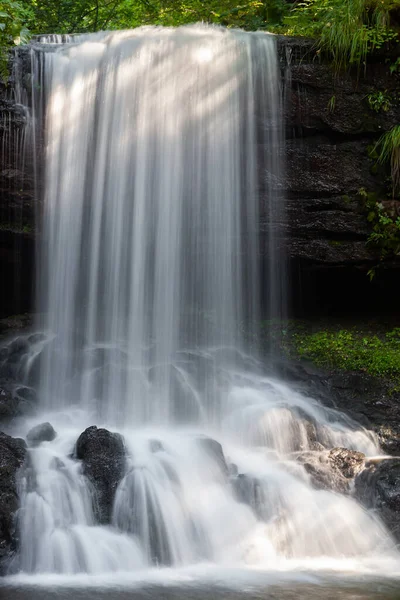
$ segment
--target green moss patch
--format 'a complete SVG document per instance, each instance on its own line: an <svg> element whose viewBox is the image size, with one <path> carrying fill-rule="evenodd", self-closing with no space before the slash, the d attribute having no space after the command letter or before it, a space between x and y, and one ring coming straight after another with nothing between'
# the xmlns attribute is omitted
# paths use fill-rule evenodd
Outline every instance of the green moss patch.
<svg viewBox="0 0 400 600"><path fill-rule="evenodd" d="M323 323L317 324L304 321L289 321L282 323L265 322L262 327L264 342L274 345L287 357L309 360L319 367L349 371L356 371L391 380L394 389L400 389L400 327L381 325L375 322L364 325L358 325L334 323Z"/></svg>

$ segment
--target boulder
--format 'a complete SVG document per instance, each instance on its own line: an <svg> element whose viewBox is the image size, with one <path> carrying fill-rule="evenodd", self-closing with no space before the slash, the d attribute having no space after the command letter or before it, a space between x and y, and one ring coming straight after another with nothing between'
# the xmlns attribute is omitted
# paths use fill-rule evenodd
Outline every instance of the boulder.
<svg viewBox="0 0 400 600"><path fill-rule="evenodd" d="M209 456L213 458L220 468L224 475L228 475L229 471L221 444L215 440L206 436L199 436L197 439L198 443L205 451Z"/></svg>
<svg viewBox="0 0 400 600"><path fill-rule="evenodd" d="M297 461L301 463L310 477L311 483L315 488L334 491L340 493L348 493L350 490L350 484L353 479L363 468L365 463L365 454L344 448L335 448L329 451L313 452L306 452L298 455Z"/></svg>
<svg viewBox="0 0 400 600"><path fill-rule="evenodd" d="M116 490L126 471L126 455L124 441L121 435L92 425L80 435L77 441L75 451L76 457L82 461L83 472L93 486L94 494L93 502L96 521L101 524L108 524L111 520L112 509Z"/></svg>
<svg viewBox="0 0 400 600"><path fill-rule="evenodd" d="M57 435L53 427L49 422L45 422L34 427L28 432L27 436L27 440L30 446L36 446L45 441L53 441Z"/></svg>
<svg viewBox="0 0 400 600"><path fill-rule="evenodd" d="M0 574L6 574L8 566L16 551L17 547L16 515L19 504L17 488L18 471L24 463L26 456L26 445L24 440L10 437L4 433L0 432Z"/></svg>
<svg viewBox="0 0 400 600"><path fill-rule="evenodd" d="M347 479L353 479L364 467L366 457L363 453L345 448L334 448L329 452L328 459L333 468L337 469Z"/></svg>
<svg viewBox="0 0 400 600"><path fill-rule="evenodd" d="M400 459L387 459L369 465L362 473L358 475L355 481L355 496L366 508L373 509L386 525L396 540L400 542Z"/></svg>

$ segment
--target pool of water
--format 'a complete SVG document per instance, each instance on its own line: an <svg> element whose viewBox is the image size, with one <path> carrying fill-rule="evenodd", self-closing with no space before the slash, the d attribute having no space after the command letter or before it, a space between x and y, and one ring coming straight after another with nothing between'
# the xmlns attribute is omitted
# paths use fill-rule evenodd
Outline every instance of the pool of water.
<svg viewBox="0 0 400 600"><path fill-rule="evenodd" d="M150 574L147 580L134 580L131 575L116 574L112 577L64 576L18 576L6 578L0 582L0 600L250 600L400 600L400 574L390 575L344 571L323 571L318 573L309 571L277 572L250 572L238 569L230 572L211 572L201 576L184 571L164 570Z"/></svg>

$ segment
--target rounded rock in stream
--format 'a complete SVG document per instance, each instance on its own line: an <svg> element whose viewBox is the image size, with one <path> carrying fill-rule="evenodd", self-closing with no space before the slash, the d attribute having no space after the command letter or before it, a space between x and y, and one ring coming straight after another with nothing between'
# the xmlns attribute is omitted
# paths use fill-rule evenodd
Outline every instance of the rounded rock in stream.
<svg viewBox="0 0 400 600"><path fill-rule="evenodd" d="M101 524L106 524L110 523L114 498L116 490L125 473L126 467L126 456L124 440L120 434L111 432L107 430L91 426L84 431L79 437L76 444L76 457L82 461L84 474L92 484L95 493L94 504L95 519Z"/></svg>
<svg viewBox="0 0 400 600"><path fill-rule="evenodd" d="M37 425L30 430L27 435L27 441L31 447L37 446L43 442L47 441L50 442L56 438L57 434L53 427L49 422L45 422Z"/></svg>
<svg viewBox="0 0 400 600"><path fill-rule="evenodd" d="M18 471L25 461L26 455L26 445L24 440L10 437L4 433L0 432L0 575L6 574L10 562L16 550L17 543L16 528L16 521L15 517L19 504L17 489L17 477Z"/></svg>

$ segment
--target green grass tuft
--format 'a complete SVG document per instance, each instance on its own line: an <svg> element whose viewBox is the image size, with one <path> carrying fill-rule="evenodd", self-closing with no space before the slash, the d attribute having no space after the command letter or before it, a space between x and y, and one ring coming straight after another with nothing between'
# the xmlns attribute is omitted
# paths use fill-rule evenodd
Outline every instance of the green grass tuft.
<svg viewBox="0 0 400 600"><path fill-rule="evenodd" d="M392 185L393 189L393 195L400 191L400 125L397 125L383 135L378 141L376 145L376 148L378 152L378 163L383 164L390 162L391 168Z"/></svg>

